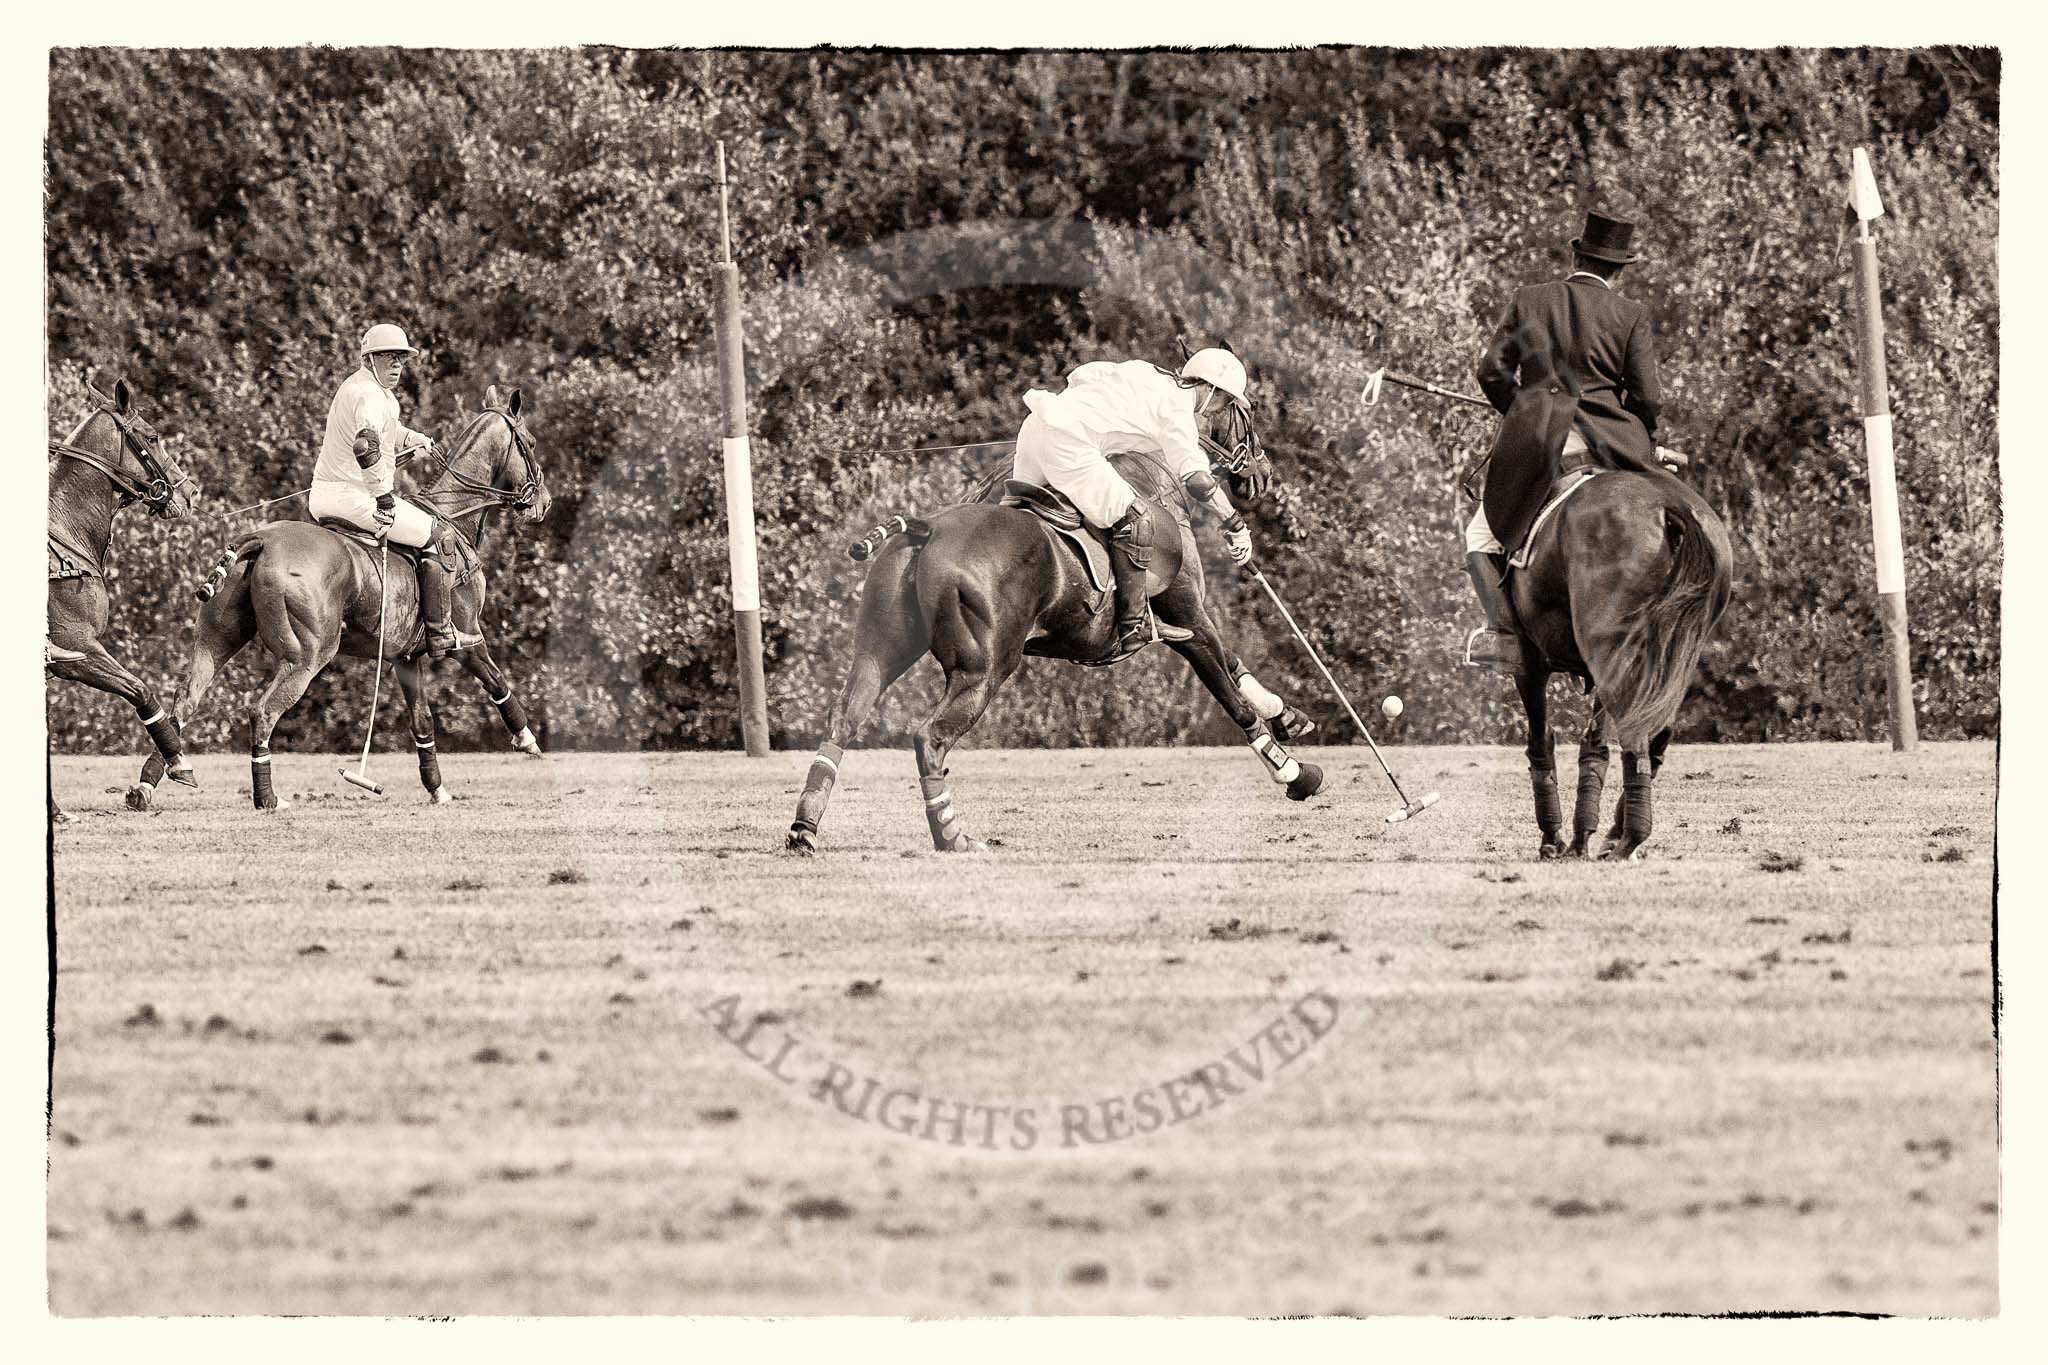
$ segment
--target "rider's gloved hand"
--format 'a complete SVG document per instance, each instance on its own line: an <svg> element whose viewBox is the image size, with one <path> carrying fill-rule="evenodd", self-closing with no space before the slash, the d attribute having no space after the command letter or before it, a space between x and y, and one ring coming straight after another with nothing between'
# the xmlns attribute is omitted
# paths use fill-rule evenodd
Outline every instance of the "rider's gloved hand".
<svg viewBox="0 0 2048 1365"><path fill-rule="evenodd" d="M1248 527L1240 516L1234 516L1223 524L1225 547L1233 564L1242 565L1248 562L1252 555L1252 542Z"/></svg>
<svg viewBox="0 0 2048 1365"><path fill-rule="evenodd" d="M375 531L380 539L387 535L395 519L395 495L389 493L378 496L372 517L376 523Z"/></svg>

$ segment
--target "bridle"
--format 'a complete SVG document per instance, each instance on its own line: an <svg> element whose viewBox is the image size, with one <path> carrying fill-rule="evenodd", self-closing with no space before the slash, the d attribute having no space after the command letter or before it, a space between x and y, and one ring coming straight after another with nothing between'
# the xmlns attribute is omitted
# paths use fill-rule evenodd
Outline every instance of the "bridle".
<svg viewBox="0 0 2048 1365"><path fill-rule="evenodd" d="M440 467L435 479L449 479L461 490L475 496L477 500L457 511L441 513L451 520L494 507L525 508L531 505L539 493L538 464L535 455L535 441L522 420L506 407L492 406L483 408L460 433L447 454L434 453ZM504 420L512 439L492 469L489 481L476 479L455 467L455 462L478 440L484 427L494 417ZM504 473L509 451L516 447L521 457L526 481L514 488L499 487L498 480ZM428 490L422 497L436 497L435 490Z"/></svg>
<svg viewBox="0 0 2048 1365"><path fill-rule="evenodd" d="M1271 464L1264 454L1249 415L1232 403L1225 412L1223 438L1220 442L1205 434L1200 437L1201 445L1210 458L1212 472L1233 477L1242 482L1249 497L1256 500L1263 495L1272 478Z"/></svg>
<svg viewBox="0 0 2048 1365"><path fill-rule="evenodd" d="M140 501L155 515L162 515L179 488L192 480L190 474L179 472L174 480L171 476L173 470L151 445L152 438L160 445L162 438L138 417L124 417L114 400L87 383L87 391L95 403L79 431L94 418L104 413L114 424L121 437L123 450L133 455L140 468L140 479L123 464L113 464L105 457L62 440L48 443L52 454L84 463L105 475L120 494L119 507Z"/></svg>

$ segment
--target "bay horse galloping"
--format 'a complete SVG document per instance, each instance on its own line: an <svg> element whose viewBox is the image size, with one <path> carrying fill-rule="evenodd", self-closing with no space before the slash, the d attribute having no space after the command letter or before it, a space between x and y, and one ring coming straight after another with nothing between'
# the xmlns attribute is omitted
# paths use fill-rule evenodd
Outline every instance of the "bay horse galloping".
<svg viewBox="0 0 2048 1365"><path fill-rule="evenodd" d="M1515 681L1528 720L1528 757L1542 857L1585 856L1598 826L1611 742L1623 750L1623 789L1600 858L1638 858L1653 826L1654 782L1703 646L1729 603L1733 560L1728 533L1711 506L1685 482L1662 471L1609 470L1594 475L1566 498L1530 538L1529 567L1514 572L1508 591L1525 647L1526 667ZM1560 670L1590 680L1596 705L1579 750L1579 775L1570 845L1564 843L1547 702L1547 681Z"/></svg>
<svg viewBox="0 0 2048 1365"><path fill-rule="evenodd" d="M253 801L258 810L284 809L275 792L269 740L278 719L300 700L311 680L338 655L374 660L380 653L390 659L406 700L422 785L435 805L448 801L435 751L436 728L418 665L426 650L417 580L403 555L386 557L368 535L297 521L272 523L236 540L221 557L198 619L191 665L181 696L188 715L196 711L222 665L252 640L260 639L274 666L248 709ZM475 553L490 512L510 508L531 524L546 517L551 501L516 387L501 395L495 385L486 391L483 407L444 453L427 456L415 502L456 529L465 543L470 566L453 590L456 623L468 633L480 634L485 581ZM152 768L144 769L144 785L153 784Z"/></svg>
<svg viewBox="0 0 2048 1365"><path fill-rule="evenodd" d="M160 704L152 689L111 656L99 638L108 626L110 602L103 568L117 510L140 501L153 516L175 520L190 515L198 489L165 451L161 437L135 412L133 391L124 379L117 382L110 397L87 381L84 387L94 406L66 440L49 444L47 542L49 564L46 669L49 675L115 694L132 705L155 746L154 762L168 766L174 779L195 786L176 718Z"/></svg>
<svg viewBox="0 0 2048 1365"><path fill-rule="evenodd" d="M913 738L924 808L934 847L941 852L981 852L989 846L964 830L947 784L949 754L1028 654L1090 665L1108 653L1116 628L1114 609L1077 555L1023 502L1048 500L1045 490L990 479L975 500L940 510L927 519L897 517L872 532L849 551L857 558L873 557L857 616L854 663L828 717L828 733L809 771L785 845L792 852L812 854L845 747L855 739L884 691L928 652L944 670L944 693ZM1270 775L1294 800L1307 800L1324 784L1321 768L1289 757L1281 742L1314 729L1309 719L1264 688L1225 646L1206 606L1189 496L1165 466L1149 455L1124 453L1111 462L1137 495L1151 501L1156 524L1178 532L1159 536L1148 571L1152 607L1159 621L1193 632L1187 640L1169 642L1238 726ZM1272 471L1263 454L1252 450L1249 464L1216 469L1247 502L1262 493Z"/></svg>

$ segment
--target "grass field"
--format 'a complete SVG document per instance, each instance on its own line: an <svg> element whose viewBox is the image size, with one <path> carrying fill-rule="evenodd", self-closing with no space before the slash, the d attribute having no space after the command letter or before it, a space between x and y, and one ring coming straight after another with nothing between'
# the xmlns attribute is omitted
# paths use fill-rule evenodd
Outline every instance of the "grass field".
<svg viewBox="0 0 2048 1365"><path fill-rule="evenodd" d="M449 806L427 808L402 756L379 756L383 800L340 785L337 759L280 753L278 784L295 809L256 815L240 759L201 759L204 792L173 791L151 815L121 809L133 760L59 759L57 799L83 818L55 832L59 982L48 1214L51 1307L60 1314L893 1313L1497 1314L1816 1309L1977 1316L1997 1311L1998 1165L1990 955L1995 759L1987 743L1898 755L1863 745L1676 748L1663 774L1653 855L1640 865L1539 864L1519 753L1472 748L1393 751L1404 785L1444 794L1424 818L1387 828L1393 798L1364 750L1322 750L1331 787L1305 806L1285 801L1241 750L960 752L952 774L968 828L1003 845L971 858L931 854L907 753L850 753L813 861L778 852L809 755L448 756Z"/></svg>

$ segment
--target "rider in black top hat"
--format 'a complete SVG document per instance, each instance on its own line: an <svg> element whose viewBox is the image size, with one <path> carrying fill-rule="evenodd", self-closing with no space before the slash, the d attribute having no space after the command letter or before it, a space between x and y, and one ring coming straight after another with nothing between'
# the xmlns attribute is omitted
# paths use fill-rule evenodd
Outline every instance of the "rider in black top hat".
<svg viewBox="0 0 2048 1365"><path fill-rule="evenodd" d="M1656 468L1655 430L1661 396L1647 308L1613 292L1621 268L1634 261L1633 222L1589 211L1583 235L1571 243L1574 270L1563 280L1518 289L1477 370L1477 380L1504 420L1488 460L1483 504L1467 528L1467 567L1489 623L1468 640L1467 661L1514 674L1522 668L1522 648L1502 586L1506 557L1522 545L1553 483L1576 467L1647 470Z"/></svg>

